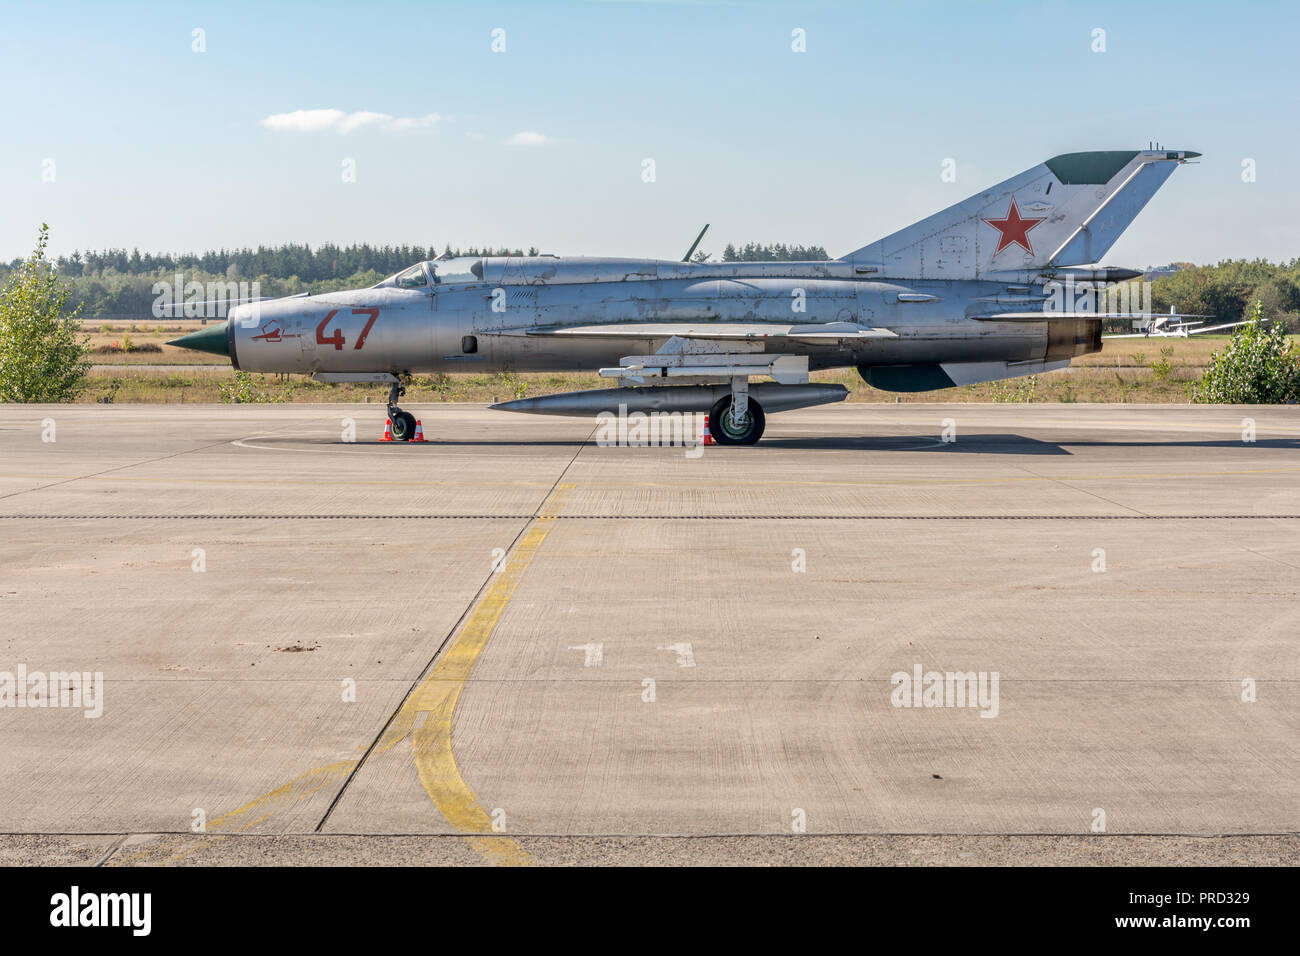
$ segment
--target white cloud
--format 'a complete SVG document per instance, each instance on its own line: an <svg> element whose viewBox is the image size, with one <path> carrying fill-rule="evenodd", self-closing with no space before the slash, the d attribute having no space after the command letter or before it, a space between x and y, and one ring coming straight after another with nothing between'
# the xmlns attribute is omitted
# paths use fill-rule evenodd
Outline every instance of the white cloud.
<svg viewBox="0 0 1300 956"><path fill-rule="evenodd" d="M397 118L392 120L390 128L395 131L403 131L430 127L441 121L442 117L436 113L431 113L422 117L404 118Z"/></svg>
<svg viewBox="0 0 1300 956"><path fill-rule="evenodd" d="M316 132L333 130L341 134L347 134L366 127L375 127L382 130L398 132L431 127L441 119L438 113L431 113L421 117L394 117L389 114L370 111L360 111L348 113L335 109L316 109L269 115L261 120L261 125L276 132Z"/></svg>
<svg viewBox="0 0 1300 956"><path fill-rule="evenodd" d="M261 125L276 131L305 132L313 132L330 128L338 123L345 115L342 111L333 109L320 109L316 110L301 110L289 113L275 114L262 119Z"/></svg>
<svg viewBox="0 0 1300 956"><path fill-rule="evenodd" d="M514 146L526 146L545 145L548 141L545 135L531 131L519 131L509 141L509 145Z"/></svg>
<svg viewBox="0 0 1300 956"><path fill-rule="evenodd" d="M338 132L346 134L368 125L382 124L393 120L392 116L388 114L366 111L360 111L342 116L337 125Z"/></svg>

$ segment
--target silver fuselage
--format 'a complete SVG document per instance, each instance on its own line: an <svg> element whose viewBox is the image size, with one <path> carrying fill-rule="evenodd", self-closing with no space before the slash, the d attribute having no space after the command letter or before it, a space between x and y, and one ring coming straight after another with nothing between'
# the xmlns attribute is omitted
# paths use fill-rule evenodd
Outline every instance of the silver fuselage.
<svg viewBox="0 0 1300 956"><path fill-rule="evenodd" d="M243 371L292 373L443 373L473 371L586 371L617 364L621 356L656 352L671 336L736 325L779 326L842 323L891 330L893 337L860 340L763 338L765 351L808 356L810 370L854 366L994 362L1053 362L1096 350L1098 321L986 321L969 317L982 312L1042 311L1042 289L1006 281L909 279L856 275L848 262L689 264L650 260L541 257L481 259L482 281L400 288L390 279L372 288L269 301L232 310L229 335L232 362ZM567 336L556 331L619 323L659 326L652 334Z"/></svg>

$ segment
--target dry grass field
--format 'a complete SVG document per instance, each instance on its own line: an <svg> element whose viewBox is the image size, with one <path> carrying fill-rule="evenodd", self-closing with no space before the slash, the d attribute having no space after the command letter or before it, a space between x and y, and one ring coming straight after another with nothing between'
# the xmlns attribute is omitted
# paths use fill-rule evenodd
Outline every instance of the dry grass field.
<svg viewBox="0 0 1300 956"><path fill-rule="evenodd" d="M1185 339L1106 339L1103 351L1076 360L1070 368L1034 377L913 394L887 393L866 385L854 370L814 373L813 381L842 383L850 389L850 402L879 402L1188 403L1190 387L1198 380L1212 352L1224 347L1229 336L1216 335ZM198 321L104 322L89 320L82 324L89 336L93 368L81 400L156 403L222 402L222 386L233 386L233 374L223 357L166 346L165 341L202 327ZM610 385L593 373L507 373L417 377L408 390L406 403L485 402ZM244 396L270 402L383 401L383 388L367 385L324 385L299 376L253 375Z"/></svg>

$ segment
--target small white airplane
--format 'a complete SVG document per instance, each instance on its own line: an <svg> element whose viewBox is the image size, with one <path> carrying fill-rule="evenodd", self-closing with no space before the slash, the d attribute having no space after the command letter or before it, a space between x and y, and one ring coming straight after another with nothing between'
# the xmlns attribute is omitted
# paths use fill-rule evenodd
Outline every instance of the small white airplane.
<svg viewBox="0 0 1300 956"><path fill-rule="evenodd" d="M1235 328L1247 324L1246 320L1202 328L1195 328L1203 324L1202 320L1211 316L1196 316L1175 314L1171 309L1169 316L1147 316L1135 320L1134 327L1141 330L1133 333L1102 335L1103 339L1178 337L1184 338L1195 335ZM1198 321L1185 321L1192 318Z"/></svg>

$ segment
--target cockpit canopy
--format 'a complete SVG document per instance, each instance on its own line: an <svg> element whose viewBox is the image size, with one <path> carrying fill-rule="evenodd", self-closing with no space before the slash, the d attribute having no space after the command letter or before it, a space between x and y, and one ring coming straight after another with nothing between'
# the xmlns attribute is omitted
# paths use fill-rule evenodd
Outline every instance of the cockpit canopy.
<svg viewBox="0 0 1300 956"><path fill-rule="evenodd" d="M414 265L395 276L389 281L398 288L411 289L426 288L430 285L458 284L483 282L483 267L481 257L466 256L431 260Z"/></svg>

